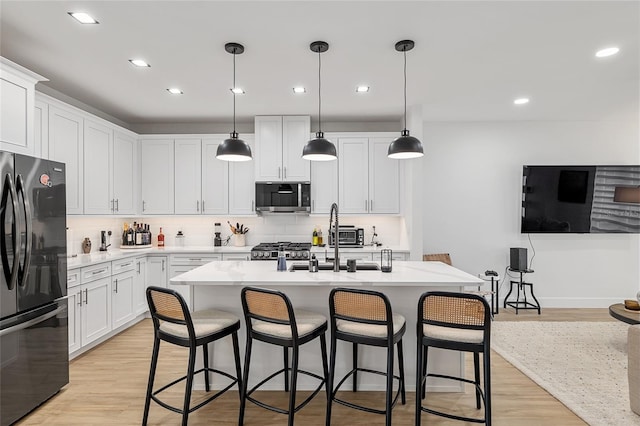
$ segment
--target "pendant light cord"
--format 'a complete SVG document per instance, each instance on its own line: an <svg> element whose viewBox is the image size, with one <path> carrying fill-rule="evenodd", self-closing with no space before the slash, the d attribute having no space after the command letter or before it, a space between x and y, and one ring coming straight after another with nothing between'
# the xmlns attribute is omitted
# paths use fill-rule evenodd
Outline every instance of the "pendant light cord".
<svg viewBox="0 0 640 426"><path fill-rule="evenodd" d="M236 85L236 51L234 48L233 57L233 85L232 89L233 97L233 132L235 135L236 131L236 95L235 91Z"/></svg>
<svg viewBox="0 0 640 426"><path fill-rule="evenodd" d="M407 102L406 97L406 85L407 79L406 72L407 68L406 57L406 48L407 47L403 48L404 60L404 130L406 130L407 126L407 118L406 106Z"/></svg>
<svg viewBox="0 0 640 426"><path fill-rule="evenodd" d="M318 84L319 99L318 116L319 121L318 126L318 132L321 132L321 52L319 48L318 53Z"/></svg>

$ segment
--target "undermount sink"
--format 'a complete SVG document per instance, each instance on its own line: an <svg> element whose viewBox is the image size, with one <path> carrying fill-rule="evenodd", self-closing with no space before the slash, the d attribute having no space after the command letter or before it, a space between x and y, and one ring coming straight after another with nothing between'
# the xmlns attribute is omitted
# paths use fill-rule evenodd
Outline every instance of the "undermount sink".
<svg viewBox="0 0 640 426"><path fill-rule="evenodd" d="M380 266L376 263L356 263L356 271L380 271ZM294 263L289 267L289 271L308 271L309 267L308 263ZM319 271L333 271L334 263L319 263L318 267ZM340 264L340 271L347 271L347 264Z"/></svg>

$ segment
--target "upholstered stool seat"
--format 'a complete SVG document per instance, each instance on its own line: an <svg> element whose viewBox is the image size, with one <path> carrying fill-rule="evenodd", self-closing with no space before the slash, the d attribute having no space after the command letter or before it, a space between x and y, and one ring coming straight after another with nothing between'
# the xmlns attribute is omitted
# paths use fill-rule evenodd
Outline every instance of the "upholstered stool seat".
<svg viewBox="0 0 640 426"><path fill-rule="evenodd" d="M293 311L296 321L297 331L298 337L303 337L310 333L312 333L319 328L327 325L327 318L320 314L310 311L294 309ZM252 323L253 330L258 333L289 339L292 339L292 329L290 325L280 324L254 319Z"/></svg>
<svg viewBox="0 0 640 426"><path fill-rule="evenodd" d="M338 319L336 322L336 329L342 332L351 334L371 337L384 338L387 336L388 331L386 325L379 325L363 323L353 321ZM406 322L404 317L399 314L392 314L393 328L393 335L397 334L405 325Z"/></svg>
<svg viewBox="0 0 640 426"><path fill-rule="evenodd" d="M423 327L423 336L433 339L437 339L445 341L449 341L480 344L483 342L484 334L482 330L476 330L458 329L426 324Z"/></svg>
<svg viewBox="0 0 640 426"><path fill-rule="evenodd" d="M146 294L150 312L154 326L154 342L142 424L147 424L151 400L165 408L182 415L182 425L186 426L189 414L217 398L227 391L237 383L241 395L242 387L238 339L237 332L240 327L240 319L234 315L224 311L211 309L190 313L185 301L180 294L167 288L151 286L147 288ZM162 341L189 348L187 374L154 391L154 383L160 347L160 341ZM208 344L230 335L232 339L236 371L234 376L228 373L209 367ZM206 392L210 391L209 375L213 373L223 376L230 380L229 384L192 408L190 402L194 376L199 373L204 373ZM184 380L186 380L184 400L182 408L172 406L160 399L158 394ZM195 371L195 362L196 350L198 346L202 347L204 368Z"/></svg>

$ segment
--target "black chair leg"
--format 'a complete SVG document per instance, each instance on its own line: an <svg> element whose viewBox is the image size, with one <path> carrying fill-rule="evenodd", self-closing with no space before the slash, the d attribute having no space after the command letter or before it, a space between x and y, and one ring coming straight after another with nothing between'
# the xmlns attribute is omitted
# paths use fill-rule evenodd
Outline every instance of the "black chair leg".
<svg viewBox="0 0 640 426"><path fill-rule="evenodd" d="M481 409L481 396L479 387L480 383L479 360L479 355L478 351L473 353L474 361L474 373L476 388L476 405L477 409Z"/></svg>
<svg viewBox="0 0 640 426"><path fill-rule="evenodd" d="M242 392L240 404L238 425L243 426L244 414L246 406L246 398L248 391L248 379L252 346L252 339L250 335L250 331L247 331L247 337L245 353L245 358L243 375L242 384Z"/></svg>
<svg viewBox="0 0 640 426"><path fill-rule="evenodd" d="M352 368L354 369L353 378L353 392L357 392L357 376L358 354L358 347L357 343L353 342L352 359Z"/></svg>
<svg viewBox="0 0 640 426"><path fill-rule="evenodd" d="M210 392L210 387L209 366L209 361L208 344L204 344L202 345L203 353L203 364L204 368L205 384L205 388L206 392Z"/></svg>
<svg viewBox="0 0 640 426"><path fill-rule="evenodd" d="M421 422L421 408L422 404L421 401L422 397L421 393L424 394L422 383L424 379L423 367L424 363L423 364L424 351L422 347L421 339L422 338L418 337L417 346L418 348L416 352L417 353L416 366L416 383L415 390L416 388L415 407L415 426L420 426Z"/></svg>
<svg viewBox="0 0 640 426"><path fill-rule="evenodd" d="M291 380L289 400L288 426L294 426L294 420L296 401L297 378L298 372L299 350L297 345L293 347L293 355L291 371Z"/></svg>
<svg viewBox="0 0 640 426"><path fill-rule="evenodd" d="M423 349L423 361L422 372L424 379L422 383L422 399L425 399L426 395L426 380L427 370L428 350L428 346L424 346Z"/></svg>
<svg viewBox="0 0 640 426"><path fill-rule="evenodd" d="M323 367L323 372L325 383L325 388L328 401L330 397L328 382L329 378L327 356L326 338L324 332L320 337L321 351Z"/></svg>
<svg viewBox="0 0 640 426"><path fill-rule="evenodd" d="M239 395L240 400L242 401L243 389L243 382L241 369L240 362L239 345L237 332L232 333L232 338L234 354L235 365L236 369L236 373Z"/></svg>
<svg viewBox="0 0 640 426"><path fill-rule="evenodd" d="M386 395L385 424L385 426L391 426L392 422L392 412L393 390L394 357L394 346L392 343L387 349L387 372Z"/></svg>
<svg viewBox="0 0 640 426"><path fill-rule="evenodd" d="M188 426L188 419L190 406L190 402L193 383L193 375L195 368L195 352L196 348L191 347L189 351L189 356L187 376L186 382L184 402L182 417L182 426Z"/></svg>
<svg viewBox="0 0 640 426"><path fill-rule="evenodd" d="M402 339L397 343L398 357L399 372L400 382L401 401L402 405L406 405L405 381L404 368L404 363L403 350Z"/></svg>
<svg viewBox="0 0 640 426"><path fill-rule="evenodd" d="M154 338L154 346L153 346L151 363L147 389L142 425L145 426L147 425L149 411L150 407L151 397L153 391L153 387L159 352L160 341L158 338Z"/></svg>
<svg viewBox="0 0 640 426"><path fill-rule="evenodd" d="M483 354L484 376L485 416L485 422L487 426L491 426L492 407L491 398L491 378L490 351L490 346L486 341Z"/></svg>
<svg viewBox="0 0 640 426"><path fill-rule="evenodd" d="M334 396L333 386L335 371L336 355L336 351L337 339L333 335L335 334L332 332L330 352L329 366L329 370L328 383L326 384L328 395L327 401L326 416L326 426L330 426L331 422L332 403Z"/></svg>
<svg viewBox="0 0 640 426"><path fill-rule="evenodd" d="M284 360L283 365L284 363L284 376L285 388L285 392L289 392L290 388L289 383L289 351L287 346L283 347Z"/></svg>

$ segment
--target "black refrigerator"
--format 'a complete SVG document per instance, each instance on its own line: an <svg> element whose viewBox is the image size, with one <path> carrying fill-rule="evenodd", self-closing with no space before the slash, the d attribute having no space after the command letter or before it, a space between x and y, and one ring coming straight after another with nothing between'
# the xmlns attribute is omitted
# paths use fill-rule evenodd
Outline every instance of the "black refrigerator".
<svg viewBox="0 0 640 426"><path fill-rule="evenodd" d="M69 381L68 345L66 226L65 164L0 151L0 174L2 189L0 201L0 256L2 267L0 282L0 426L12 424L58 392Z"/></svg>

